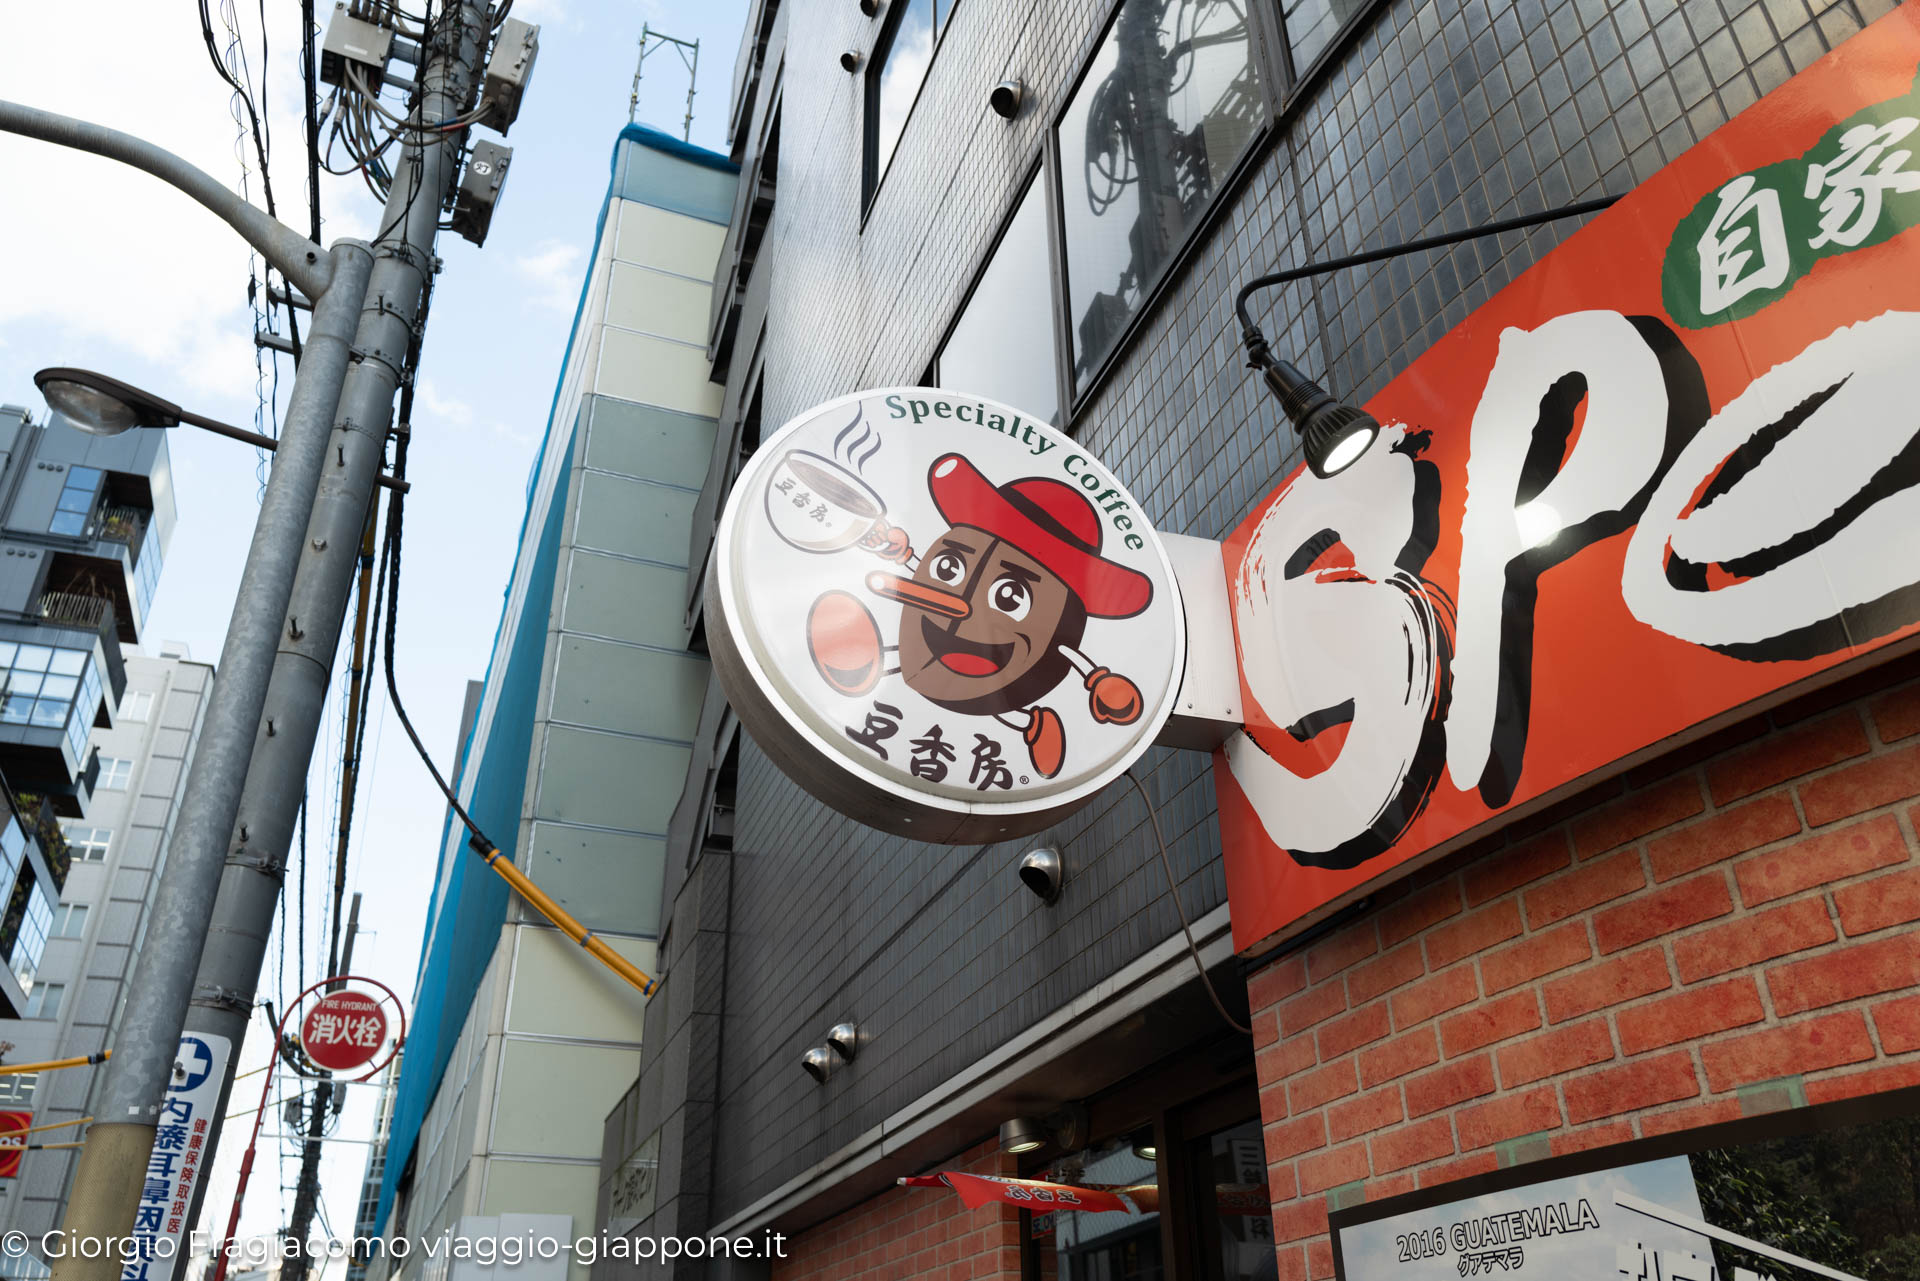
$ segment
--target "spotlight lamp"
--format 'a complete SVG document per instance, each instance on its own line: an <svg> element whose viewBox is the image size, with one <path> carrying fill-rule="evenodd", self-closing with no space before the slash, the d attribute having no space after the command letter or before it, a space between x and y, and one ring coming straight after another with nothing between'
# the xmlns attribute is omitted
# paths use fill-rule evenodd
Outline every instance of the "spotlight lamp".
<svg viewBox="0 0 1920 1281"><path fill-rule="evenodd" d="M869 18L875 17L882 7L881 0L858 0L858 6L862 14Z"/></svg>
<svg viewBox="0 0 1920 1281"><path fill-rule="evenodd" d="M1134 1156L1144 1161L1153 1162L1157 1160L1158 1150L1151 1130L1146 1130L1135 1135L1131 1144L1131 1149Z"/></svg>
<svg viewBox="0 0 1920 1281"><path fill-rule="evenodd" d="M1059 899L1066 877L1066 870L1059 850L1053 847L1039 847L1028 852L1021 859L1018 866L1018 875L1023 884L1045 903L1051 905Z"/></svg>
<svg viewBox="0 0 1920 1281"><path fill-rule="evenodd" d="M989 108L997 115L1006 120L1012 120L1018 115L1024 100L1025 88L1022 80L1015 78L1000 82L989 94Z"/></svg>
<svg viewBox="0 0 1920 1281"><path fill-rule="evenodd" d="M1277 281L1269 276L1252 281L1240 291L1235 303L1250 368L1259 370L1301 438L1304 456L1313 474L1324 479L1340 473L1363 456L1381 431L1379 423L1368 413L1337 399L1289 362L1274 355L1260 327L1251 320L1246 301L1252 292Z"/></svg>
<svg viewBox="0 0 1920 1281"><path fill-rule="evenodd" d="M1017 1116L1002 1123L999 1133L999 1142L1002 1153L1016 1155L1036 1150L1051 1141L1062 1150L1070 1153L1086 1146L1090 1136L1089 1113L1083 1104L1069 1102L1040 1118L1029 1116Z"/></svg>
<svg viewBox="0 0 1920 1281"><path fill-rule="evenodd" d="M840 1060L850 1062L855 1058L858 1052L860 1040L859 1028L853 1021L843 1021L831 1028L827 1035L827 1044Z"/></svg>
<svg viewBox="0 0 1920 1281"><path fill-rule="evenodd" d="M850 74L858 70L862 62L862 55L856 50L848 50L839 55L839 63L843 70Z"/></svg>
<svg viewBox="0 0 1920 1281"><path fill-rule="evenodd" d="M833 1058L826 1046L817 1046L810 1049L803 1054L801 1061L802 1068L819 1083L824 1083L833 1066Z"/></svg>
<svg viewBox="0 0 1920 1281"><path fill-rule="evenodd" d="M1047 1138L1042 1122L1032 1117L1015 1117L1001 1124L999 1132L999 1145L1002 1152L1012 1156L1037 1150L1046 1143Z"/></svg>

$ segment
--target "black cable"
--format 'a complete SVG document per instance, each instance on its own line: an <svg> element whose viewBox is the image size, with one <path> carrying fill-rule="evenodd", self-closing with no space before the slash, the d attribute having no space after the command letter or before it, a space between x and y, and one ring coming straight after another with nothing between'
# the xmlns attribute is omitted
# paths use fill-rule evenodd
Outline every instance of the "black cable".
<svg viewBox="0 0 1920 1281"><path fill-rule="evenodd" d="M1133 770L1129 769L1125 775L1140 795L1146 807L1168 883L1168 893L1181 924L1190 953L1208 996L1221 1018L1233 1029L1250 1037L1254 1035L1252 1028L1239 1022L1230 1014L1221 1000L1201 959L1187 918L1179 899L1177 885L1155 807L1143 784Z"/></svg>
<svg viewBox="0 0 1920 1281"><path fill-rule="evenodd" d="M332 919L329 958L329 976L339 972L339 949L345 881L344 865L350 845L352 823L364 751L364 738L371 718L372 680L370 671L363 667L357 677L361 688L357 726L346 727L351 739L350 755L342 768L353 772L354 786L346 792L343 812L339 822L339 841L332 896ZM378 570L371 606L367 643L377 651L383 600L387 585L388 566L383 558ZM370 652L364 656L369 668L376 656Z"/></svg>
<svg viewBox="0 0 1920 1281"><path fill-rule="evenodd" d="M384 665L389 701L417 755L455 814L471 835L472 843L483 855L497 852L498 848L477 825L435 764L408 715L398 690L394 662L396 643L405 493L396 489L389 500L387 524L384 534L383 549L390 575L385 633ZM393 472L396 479L405 479L409 435L401 434L396 448ZM410 422L411 384L403 395L401 422Z"/></svg>
<svg viewBox="0 0 1920 1281"><path fill-rule="evenodd" d="M305 88L310 230L310 239L316 244L321 244L322 228L319 173L320 167L320 120L318 112L319 100L315 44L315 0L302 0L303 44L303 76Z"/></svg>
<svg viewBox="0 0 1920 1281"><path fill-rule="evenodd" d="M298 895L296 967L296 983L305 987L305 947L307 854L307 794L304 786L299 818L299 852L300 862L297 891Z"/></svg>

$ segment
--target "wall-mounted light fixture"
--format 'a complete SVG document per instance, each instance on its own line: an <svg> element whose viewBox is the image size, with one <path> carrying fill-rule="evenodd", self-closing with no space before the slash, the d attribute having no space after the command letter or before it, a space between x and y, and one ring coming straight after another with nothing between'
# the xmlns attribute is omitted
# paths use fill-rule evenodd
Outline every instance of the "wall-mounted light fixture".
<svg viewBox="0 0 1920 1281"><path fill-rule="evenodd" d="M827 1045L844 1061L850 1062L855 1058L859 1047L859 1030L857 1025L850 1021L843 1021L831 1028L827 1035Z"/></svg>
<svg viewBox="0 0 1920 1281"><path fill-rule="evenodd" d="M1057 901L1063 888L1066 871L1060 852L1055 847L1039 847L1024 855L1018 865L1018 875L1023 884L1044 902L1050 905Z"/></svg>
<svg viewBox="0 0 1920 1281"><path fill-rule="evenodd" d="M999 1132L999 1143L1002 1152L1015 1155L1036 1150L1051 1141L1064 1151L1074 1151L1086 1146L1090 1136L1089 1113L1083 1104L1069 1103L1049 1113L1043 1118L1017 1116L1003 1123Z"/></svg>
<svg viewBox="0 0 1920 1281"><path fill-rule="evenodd" d="M875 17L880 11L882 7L881 0L859 0L859 8L863 15L869 18Z"/></svg>
<svg viewBox="0 0 1920 1281"><path fill-rule="evenodd" d="M1151 1130L1144 1130L1132 1137L1131 1150L1136 1157L1144 1161L1153 1162L1157 1160L1158 1150Z"/></svg>
<svg viewBox="0 0 1920 1281"><path fill-rule="evenodd" d="M824 1082L832 1069L833 1059L828 1049L822 1045L810 1049L803 1054L801 1064L804 1070L818 1082Z"/></svg>
<svg viewBox="0 0 1920 1281"><path fill-rule="evenodd" d="M989 104L994 113L1004 119L1011 120L1018 115L1024 100L1024 82L1017 78L1003 81L990 91Z"/></svg>
<svg viewBox="0 0 1920 1281"><path fill-rule="evenodd" d="M1037 1150L1046 1143L1047 1138L1043 1124L1040 1120L1028 1117L1014 1117L1003 1123L999 1131L999 1146L1003 1153L1015 1155Z"/></svg>
<svg viewBox="0 0 1920 1281"><path fill-rule="evenodd" d="M1363 456L1381 431L1378 422L1362 410L1339 401L1289 363L1274 356L1260 328L1251 319L1247 301L1254 292L1314 276L1521 229L1569 217L1597 212L1614 204L1620 196L1606 196L1557 208L1279 271L1256 277L1241 288L1234 300L1250 368L1258 369L1299 433L1307 463L1316 476L1325 478L1340 472Z"/></svg>
<svg viewBox="0 0 1920 1281"><path fill-rule="evenodd" d="M850 74L858 70L862 61L862 57L858 50L847 50L840 55L839 62L843 70Z"/></svg>

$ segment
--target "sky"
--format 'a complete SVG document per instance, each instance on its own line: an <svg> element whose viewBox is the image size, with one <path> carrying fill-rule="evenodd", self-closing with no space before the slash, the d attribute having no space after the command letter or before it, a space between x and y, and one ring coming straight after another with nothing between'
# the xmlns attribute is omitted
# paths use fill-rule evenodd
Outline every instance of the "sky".
<svg viewBox="0 0 1920 1281"><path fill-rule="evenodd" d="M409 714L442 767L450 766L466 680L484 676L525 503L524 486L547 416L630 91L642 23L701 44L691 141L724 152L727 98L747 0L515 0L512 15L541 25L539 56L517 120L506 139L514 160L484 248L443 232L437 249L444 262L422 353L410 453L406 557L395 667ZM96 369L224 421L271 432L292 384L292 360L255 362L247 248L226 225L157 179L99 158L0 133L8 198L0 203L0 400L46 415L30 376L50 364ZM85 5L26 6L9 16L9 40L0 43L0 97L121 129L171 149L233 188L264 204L250 144L240 148L232 94L212 68L193 4L97 0ZM364 893L353 967L411 997L445 805L413 755L380 687L374 696L349 866L349 887ZM179 514L143 647L182 640L197 660L217 661L264 479L264 457L239 443L183 428L170 441ZM228 50L227 23L239 29L250 79L270 130L273 192L281 219L307 231L297 4L209 0L218 49ZM260 996L290 995L324 975L323 864L330 856L343 712L335 699L314 752L304 964L291 915L284 944L270 947ZM322 1219L336 1237L351 1236L377 1092L354 1088L323 1162ZM245 1203L241 1235L275 1232L291 1208L298 1149L266 1138ZM670 47L648 56L638 118L680 136L688 83L684 65ZM322 176L323 239L372 237L380 209L357 177ZM202 1228L223 1225L250 1116L229 1124L214 1170ZM257 1019L240 1070L266 1062L265 1018ZM255 1106L260 1076L239 1082L228 1114Z"/></svg>

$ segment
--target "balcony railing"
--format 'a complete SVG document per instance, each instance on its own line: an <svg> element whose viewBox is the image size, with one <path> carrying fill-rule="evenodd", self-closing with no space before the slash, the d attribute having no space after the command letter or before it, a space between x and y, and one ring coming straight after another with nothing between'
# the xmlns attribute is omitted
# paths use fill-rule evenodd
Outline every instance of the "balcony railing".
<svg viewBox="0 0 1920 1281"><path fill-rule="evenodd" d="M148 514L145 510L137 507L120 505L105 505L100 508L96 521L96 537L105 540L124 543L137 554L146 526Z"/></svg>
<svg viewBox="0 0 1920 1281"><path fill-rule="evenodd" d="M40 618L60 624L98 631L111 613L113 603L100 597L71 592L48 590L41 593L37 612Z"/></svg>

